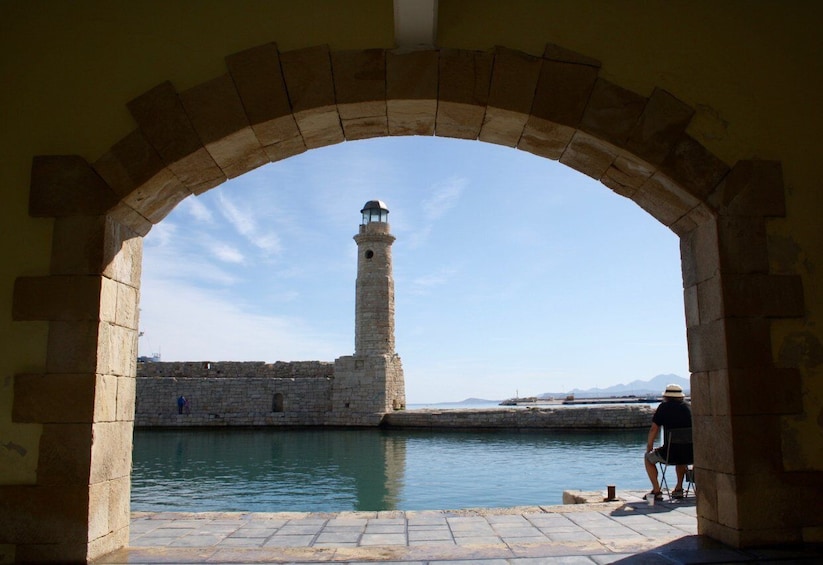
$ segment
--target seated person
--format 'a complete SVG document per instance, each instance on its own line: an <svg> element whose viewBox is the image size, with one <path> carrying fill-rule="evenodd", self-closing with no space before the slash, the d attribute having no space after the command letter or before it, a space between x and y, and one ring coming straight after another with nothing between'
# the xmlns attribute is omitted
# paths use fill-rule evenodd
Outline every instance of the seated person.
<svg viewBox="0 0 823 565"><path fill-rule="evenodd" d="M692 427L691 411L689 405L684 401L685 397L681 387L677 385L668 385L662 396L664 401L656 409L649 432L644 460L646 471L652 485L652 491L646 496L652 496L657 500L663 499L658 478L657 463L666 463L669 447L665 442L669 432L675 429ZM691 445L675 446L675 448L681 448L678 452L673 449L669 458L670 464L675 463L677 482L676 486L672 493L672 498L683 498L683 482L687 468L687 463L692 463ZM660 447L654 450L654 444L661 427L665 427L664 444Z"/></svg>

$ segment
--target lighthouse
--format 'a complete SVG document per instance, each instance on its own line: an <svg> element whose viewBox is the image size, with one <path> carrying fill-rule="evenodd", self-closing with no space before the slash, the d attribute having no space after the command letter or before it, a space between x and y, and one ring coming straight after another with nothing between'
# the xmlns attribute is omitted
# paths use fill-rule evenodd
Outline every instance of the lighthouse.
<svg viewBox="0 0 823 565"><path fill-rule="evenodd" d="M361 221L358 232L354 237L357 247L357 274L355 288L355 355L336 358L332 399L332 419L343 419L349 423L371 425L386 412L405 408L405 387L401 360L395 351L395 298L392 268L392 245L396 239L391 233L388 218L389 211L385 203L379 200L369 200L361 210Z"/></svg>
<svg viewBox="0 0 823 565"><path fill-rule="evenodd" d="M355 355L367 355L394 354L394 284L392 272L391 247L396 238L390 232L388 221L389 210L381 200L373 200L366 203L361 212L362 218L358 234L354 236L358 249L356 292L355 331Z"/></svg>

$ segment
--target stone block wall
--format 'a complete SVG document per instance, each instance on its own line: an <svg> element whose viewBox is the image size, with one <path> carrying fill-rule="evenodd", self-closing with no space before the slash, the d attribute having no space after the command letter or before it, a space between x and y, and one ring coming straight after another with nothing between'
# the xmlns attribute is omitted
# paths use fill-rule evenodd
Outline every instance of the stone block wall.
<svg viewBox="0 0 823 565"><path fill-rule="evenodd" d="M144 427L159 426L277 426L324 425L332 407L331 400L334 383L334 365L327 362L310 361L306 362L279 362L272 364L260 362L220 362L138 363L135 425ZM189 410L183 414L178 413L177 399L182 395L189 401Z"/></svg>
<svg viewBox="0 0 823 565"><path fill-rule="evenodd" d="M655 408L644 404L615 406L595 406L560 408L536 408L524 409L516 408L487 410L479 409L453 410L442 410L430 409L388 413L384 416L382 426L390 428L470 428L474 429L491 428L526 429L618 429L649 428Z"/></svg>

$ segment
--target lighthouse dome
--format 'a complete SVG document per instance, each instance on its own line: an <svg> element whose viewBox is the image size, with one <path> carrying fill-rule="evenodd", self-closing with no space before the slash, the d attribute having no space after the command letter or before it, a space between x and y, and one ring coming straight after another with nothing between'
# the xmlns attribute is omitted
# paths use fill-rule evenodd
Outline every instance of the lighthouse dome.
<svg viewBox="0 0 823 565"><path fill-rule="evenodd" d="M380 200L369 200L361 210L363 224L367 224L373 222L381 222L386 223L389 211L385 203Z"/></svg>

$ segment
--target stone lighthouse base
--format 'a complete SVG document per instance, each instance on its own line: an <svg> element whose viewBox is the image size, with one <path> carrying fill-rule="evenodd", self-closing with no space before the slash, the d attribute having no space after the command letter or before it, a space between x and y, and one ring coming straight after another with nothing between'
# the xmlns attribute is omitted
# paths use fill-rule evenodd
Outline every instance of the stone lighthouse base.
<svg viewBox="0 0 823 565"><path fill-rule="evenodd" d="M405 408L405 388L401 358L395 354L385 355L364 355L344 356L336 359L334 363L334 384L332 392L332 404L331 419L339 419L340 423L370 425L374 425L372 421L376 415L380 415Z"/></svg>

